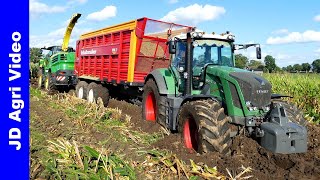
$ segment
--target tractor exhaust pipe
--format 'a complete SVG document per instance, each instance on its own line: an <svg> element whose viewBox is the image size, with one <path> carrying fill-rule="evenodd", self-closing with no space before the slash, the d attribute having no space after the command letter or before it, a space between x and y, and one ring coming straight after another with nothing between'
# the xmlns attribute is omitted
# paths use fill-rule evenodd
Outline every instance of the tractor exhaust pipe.
<svg viewBox="0 0 320 180"><path fill-rule="evenodd" d="M187 34L186 57L186 59L185 68L186 70L184 74L185 84L184 94L187 95L191 95L192 81L193 72L192 71L192 55L193 57L192 50L192 43L191 34L189 31Z"/></svg>

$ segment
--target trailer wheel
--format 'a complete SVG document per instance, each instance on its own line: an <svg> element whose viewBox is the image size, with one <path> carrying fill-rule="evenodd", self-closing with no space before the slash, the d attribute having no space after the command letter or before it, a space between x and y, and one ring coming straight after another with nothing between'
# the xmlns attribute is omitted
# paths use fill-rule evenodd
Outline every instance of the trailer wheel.
<svg viewBox="0 0 320 180"><path fill-rule="evenodd" d="M109 90L105 87L103 85L99 84L97 88L97 97L98 95L97 99L100 98L101 98L103 103L106 108L109 102L109 96L110 98L109 94Z"/></svg>
<svg viewBox="0 0 320 180"><path fill-rule="evenodd" d="M284 108L288 117L288 120L294 123L296 123L300 125L305 126L307 125L307 121L304 118L303 112L298 109L295 105L286 101L279 99L273 99L272 101L273 103L277 103L281 104Z"/></svg>
<svg viewBox="0 0 320 180"><path fill-rule="evenodd" d="M89 84L87 90L87 98L88 102L93 103L97 102L98 96L99 85L97 83L93 82Z"/></svg>
<svg viewBox="0 0 320 180"><path fill-rule="evenodd" d="M84 81L79 81L76 86L76 96L81 99L87 99L87 95L88 83Z"/></svg>
<svg viewBox="0 0 320 180"><path fill-rule="evenodd" d="M165 121L165 101L164 97L161 97L159 93L158 88L154 80L153 79L149 79L144 86L144 91L142 97L143 98L142 105L142 109L143 119L147 121L156 122L160 123L160 124L164 125Z"/></svg>
<svg viewBox="0 0 320 180"><path fill-rule="evenodd" d="M210 99L208 100L200 100L188 102L183 105L180 110L178 120L179 125L178 129L181 134L182 132L182 139L187 149L192 149L200 153L205 153L211 151L216 151L223 154L229 154L232 140L230 135L231 131L229 124L229 117L225 115L223 106L222 108L219 103Z"/></svg>

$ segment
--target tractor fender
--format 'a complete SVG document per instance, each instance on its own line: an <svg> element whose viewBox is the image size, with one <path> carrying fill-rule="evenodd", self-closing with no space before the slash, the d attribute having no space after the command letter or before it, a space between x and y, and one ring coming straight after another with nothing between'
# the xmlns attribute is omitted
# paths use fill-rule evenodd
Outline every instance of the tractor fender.
<svg viewBox="0 0 320 180"><path fill-rule="evenodd" d="M165 79L165 77L164 77L159 69L156 69L149 73L145 79L145 80L144 84L145 83L151 78L153 78L155 81L157 85L159 92L159 94L165 95L168 94L168 89Z"/></svg>

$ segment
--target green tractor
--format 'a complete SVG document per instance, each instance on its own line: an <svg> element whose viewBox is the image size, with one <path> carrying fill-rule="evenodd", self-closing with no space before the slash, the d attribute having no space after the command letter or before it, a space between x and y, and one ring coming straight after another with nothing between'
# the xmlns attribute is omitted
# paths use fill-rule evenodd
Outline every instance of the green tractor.
<svg viewBox="0 0 320 180"><path fill-rule="evenodd" d="M53 46L46 48L41 48L44 54L46 53L43 59L40 60L39 64L38 87L41 88L44 86L46 90L56 89L58 90L62 90L76 85L77 81L74 71L75 51L72 47L68 47L70 36L73 28L79 18L80 18L81 14L76 13L72 17L66 30L63 40L62 46Z"/></svg>
<svg viewBox="0 0 320 180"><path fill-rule="evenodd" d="M238 49L245 49L251 46L256 46L257 59L261 58L260 44L244 44L240 45L234 44L234 36L228 32L221 34L209 34L193 31L173 37L168 43L171 62L170 68L157 69L153 71L146 77L142 99L143 118L148 121L157 122L175 132L181 133L185 147L203 153L210 151L217 151L223 154L229 154L233 138L241 133L253 138L263 147L275 153L281 153L286 154L307 152L307 131L302 113L294 106L282 100L287 95L272 94L271 85L266 79L252 72L234 67L234 51Z"/></svg>

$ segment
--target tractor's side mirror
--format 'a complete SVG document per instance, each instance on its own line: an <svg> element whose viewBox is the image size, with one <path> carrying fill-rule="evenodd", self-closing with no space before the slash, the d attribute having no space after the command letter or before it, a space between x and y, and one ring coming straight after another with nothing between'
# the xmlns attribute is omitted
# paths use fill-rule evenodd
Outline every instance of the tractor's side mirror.
<svg viewBox="0 0 320 180"><path fill-rule="evenodd" d="M171 40L168 42L169 46L169 53L171 54L175 54L176 52L176 42L174 40Z"/></svg>
<svg viewBox="0 0 320 180"><path fill-rule="evenodd" d="M256 51L257 59L261 59L261 49L258 45L258 47L256 47Z"/></svg>

